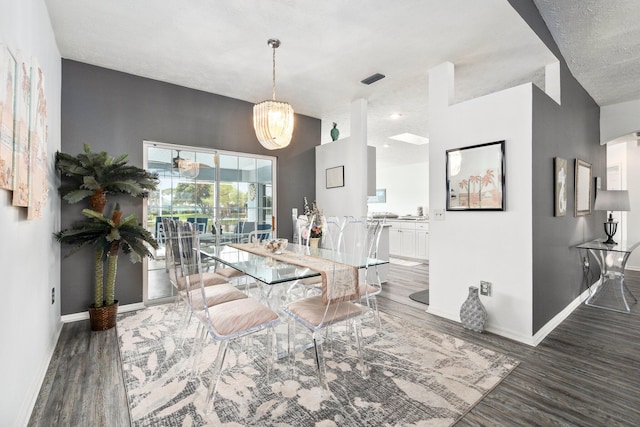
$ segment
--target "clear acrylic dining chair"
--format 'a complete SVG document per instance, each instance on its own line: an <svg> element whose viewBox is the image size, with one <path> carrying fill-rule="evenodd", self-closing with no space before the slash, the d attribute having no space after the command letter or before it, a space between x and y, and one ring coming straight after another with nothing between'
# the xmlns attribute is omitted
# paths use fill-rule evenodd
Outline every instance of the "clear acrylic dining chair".
<svg viewBox="0 0 640 427"><path fill-rule="evenodd" d="M193 350L194 367L198 367L198 361L204 342L207 337L219 343L217 356L213 364L213 368L206 397L207 405L207 413L212 411L219 381L223 372L225 360L230 342L263 330L267 330L266 345L262 354L267 363L267 378L270 374L275 353L274 346L274 328L280 321L276 313L255 299L247 297L212 306L198 304L199 301L206 300L207 296L202 277L203 272L201 259L198 255L189 257L190 253L198 252L200 248L197 231L190 223L181 223L178 228L180 252L185 259L184 266L188 273L186 281L187 296L191 309L199 321L199 332ZM197 375L198 371L194 369L192 374Z"/></svg>
<svg viewBox="0 0 640 427"><path fill-rule="evenodd" d="M289 316L289 346L289 364L292 375L295 369L296 349L296 325L301 325L311 332L315 355L316 368L320 384L325 389L329 389L326 380L326 368L324 358L323 340L325 335L333 334L334 330L329 327L339 322L348 321L351 326L347 331L352 331L355 337L356 349L364 378L368 378L368 369L364 359L362 344L361 319L369 310L368 306L352 302L359 298L358 283L358 268L334 261L327 260L327 267L322 274L321 294L293 301L283 306L282 311ZM330 251L335 251L335 242L330 238Z"/></svg>
<svg viewBox="0 0 640 427"><path fill-rule="evenodd" d="M382 286L377 266L371 265L373 260L377 258L380 240L384 222L379 220L371 220L365 217L360 218L348 217L345 222L343 230L343 243L344 251L354 258L359 260L362 267L360 271L360 279L359 294L361 301L371 308L376 328L380 328L381 324L376 296L380 294L382 290Z"/></svg>
<svg viewBox="0 0 640 427"><path fill-rule="evenodd" d="M174 277L177 300L184 303L184 311L180 329L182 335L187 328L194 309L202 310L204 306L211 306L238 299L243 299L247 296L229 283L224 277L211 272L202 272L196 275L194 271L195 257L201 262L199 250L199 235L197 225L190 223L171 220L167 220L165 226L168 233L168 241L172 243L166 247L170 248L166 255L171 259L172 269L170 277ZM189 299L188 286L202 286L205 290L205 299ZM185 227L193 228L196 232L196 238L181 242L179 236L179 230ZM183 336L181 342L185 341Z"/></svg>

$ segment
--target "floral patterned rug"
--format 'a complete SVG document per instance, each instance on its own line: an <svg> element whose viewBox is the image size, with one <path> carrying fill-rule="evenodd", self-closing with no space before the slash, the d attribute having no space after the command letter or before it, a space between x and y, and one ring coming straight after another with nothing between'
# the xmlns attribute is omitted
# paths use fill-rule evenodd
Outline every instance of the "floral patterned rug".
<svg viewBox="0 0 640 427"><path fill-rule="evenodd" d="M131 419L134 426L369 426L447 426L454 423L477 403L516 367L518 362L504 355L431 330L426 327L382 313L382 330L378 332L371 326L364 326L365 356L371 378L362 379L355 351L338 327L331 331L336 338L324 343L329 392L322 392L315 372L312 347L297 354L295 375L289 373L286 358L276 362L268 382L263 355L264 333L256 335L255 339L231 345L216 397L214 412L206 415L204 399L210 379L210 367L217 353L217 344L210 340L204 351L199 376L190 379L191 360L189 354L196 328L195 319L185 334L185 344L180 346L180 335L176 330L178 319L171 305L162 305L119 315L117 325L122 363L129 402ZM252 348L248 356L243 349Z"/></svg>

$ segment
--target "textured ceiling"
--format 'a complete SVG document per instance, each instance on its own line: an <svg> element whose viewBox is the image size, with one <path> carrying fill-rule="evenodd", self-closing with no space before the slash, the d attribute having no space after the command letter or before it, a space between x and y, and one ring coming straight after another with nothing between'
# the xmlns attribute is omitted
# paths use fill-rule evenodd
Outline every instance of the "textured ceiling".
<svg viewBox="0 0 640 427"><path fill-rule="evenodd" d="M538 8L572 73L597 103L602 106L633 100L640 99L640 0L533 0Z"/></svg>
<svg viewBox="0 0 640 427"><path fill-rule="evenodd" d="M406 0L393 2L386 0L269 0L192 0L186 3L167 0L120 0L98 1L74 0L45 0L62 57L256 103L271 97L271 50L266 44L268 38L279 38L283 43L277 51L277 99L290 102L297 113L324 119L323 140L327 138L331 122L336 121L343 137L349 134L349 114L351 101L358 98L368 99L368 138L372 145L407 146L387 137L406 132L428 137L427 108L427 70L447 60L456 65L456 101L464 100L530 81L541 86L544 79L542 68L556 59L505 0ZM377 71L387 76L369 87L358 82ZM400 120L390 120L389 114L402 113Z"/></svg>

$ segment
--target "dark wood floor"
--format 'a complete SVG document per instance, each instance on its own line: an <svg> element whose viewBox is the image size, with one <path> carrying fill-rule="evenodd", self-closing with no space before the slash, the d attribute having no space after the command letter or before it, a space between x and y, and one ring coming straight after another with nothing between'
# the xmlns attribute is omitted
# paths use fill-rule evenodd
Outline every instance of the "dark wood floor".
<svg viewBox="0 0 640 427"><path fill-rule="evenodd" d="M378 300L380 309L387 313L411 319L428 327L512 356L522 363L460 421L457 426L537 425L544 426L640 426L640 306L634 305L631 315L608 311L581 305L537 347L531 347L491 334L477 334L463 329L460 324L427 314L425 305L410 300L407 295L428 288L428 266L406 267L391 265L389 280ZM115 330L97 333L89 332L88 320L65 325L29 424L33 426L129 426L128 412L119 359ZM640 272L627 272L628 284L633 293L640 296Z"/></svg>

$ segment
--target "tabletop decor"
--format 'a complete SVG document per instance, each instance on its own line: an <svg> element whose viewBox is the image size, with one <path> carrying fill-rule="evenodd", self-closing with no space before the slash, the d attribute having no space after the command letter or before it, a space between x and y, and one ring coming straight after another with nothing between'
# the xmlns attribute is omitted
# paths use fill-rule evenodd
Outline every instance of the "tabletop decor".
<svg viewBox="0 0 640 427"><path fill-rule="evenodd" d="M278 239L273 239L265 240L263 243L264 248L271 252L276 254L280 254L286 248L288 244L288 240L280 238Z"/></svg>
<svg viewBox="0 0 640 427"><path fill-rule="evenodd" d="M103 216L108 194L124 194L134 197L147 197L150 191L155 190L159 183L158 175L127 163L127 154L123 154L116 158L104 152L92 152L88 144L84 144L82 153L75 155L57 152L55 156L55 170L61 173L61 184L58 190L63 199L72 204L89 198L90 209L82 210L87 219L75 224L70 228L54 234L60 242L77 246L73 253L83 247L90 246L95 249L94 288L94 295L92 307L97 310L90 311L90 315L115 304L114 300L110 294L115 282L108 283L109 289L103 296L104 269L103 262L108 259L110 263L115 262L107 257L110 251L115 250L115 241L120 242L125 253L133 252L139 256L150 256L142 241L149 243L152 247L157 248L157 242L138 223L137 216L129 216L120 223L115 223L123 216L117 205L111 219ZM125 233L123 239L119 239L116 231L110 231L121 227ZM101 330L107 326L92 325L92 329ZM113 307L104 310L114 311ZM115 281L115 269L112 277ZM115 319L110 326L115 325Z"/></svg>
<svg viewBox="0 0 640 427"><path fill-rule="evenodd" d="M316 218L310 228L305 228L303 231L303 238L305 239L310 238L309 246L315 247L319 247L319 242L322 236L322 212L318 206L315 200L310 208L308 201L304 196L304 212L310 222L311 218Z"/></svg>

